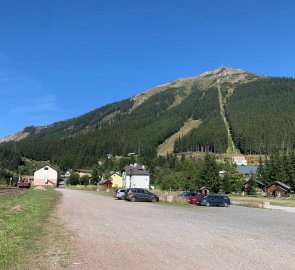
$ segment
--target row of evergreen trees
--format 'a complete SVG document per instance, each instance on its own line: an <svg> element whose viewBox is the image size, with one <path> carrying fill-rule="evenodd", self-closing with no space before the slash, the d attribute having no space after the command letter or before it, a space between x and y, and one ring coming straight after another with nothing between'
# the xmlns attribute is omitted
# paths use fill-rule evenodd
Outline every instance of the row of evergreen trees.
<svg viewBox="0 0 295 270"><path fill-rule="evenodd" d="M265 158L264 162L261 159L258 167L257 178L265 184L269 184L275 181L280 181L288 185L295 191L295 151L277 151L271 155L269 159Z"/></svg>
<svg viewBox="0 0 295 270"><path fill-rule="evenodd" d="M203 187L209 188L212 193L223 192L229 193L234 192L241 192L243 183L244 182L243 177L230 163L218 163L213 155L207 154L203 160L198 160L191 158L176 159L173 156L167 157L166 162L161 168L157 168L154 172L154 180L156 184L160 184L163 189L185 190L198 191ZM221 177L218 172L223 170L227 172Z"/></svg>

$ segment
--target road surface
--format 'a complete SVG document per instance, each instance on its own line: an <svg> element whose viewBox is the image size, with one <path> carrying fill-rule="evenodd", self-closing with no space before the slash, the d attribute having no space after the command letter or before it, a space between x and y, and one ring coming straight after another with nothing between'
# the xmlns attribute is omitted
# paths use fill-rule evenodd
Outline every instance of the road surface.
<svg viewBox="0 0 295 270"><path fill-rule="evenodd" d="M135 270L155 269L159 270L166 269L235 269L295 269L295 214L281 211L232 206L228 208L216 207L182 207L159 204L160 203L130 202L116 200L111 197L100 195L96 192L77 191L61 189L63 195L62 202L58 209L58 216L75 236L74 257L69 269L95 270L102 269L122 269Z"/></svg>

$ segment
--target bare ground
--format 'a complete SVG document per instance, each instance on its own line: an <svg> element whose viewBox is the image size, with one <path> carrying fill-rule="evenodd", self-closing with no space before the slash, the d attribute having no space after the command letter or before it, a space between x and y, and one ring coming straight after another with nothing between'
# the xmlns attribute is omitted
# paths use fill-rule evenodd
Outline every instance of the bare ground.
<svg viewBox="0 0 295 270"><path fill-rule="evenodd" d="M295 269L295 249L294 214L273 210L254 209L233 206L226 208L176 207L153 203L149 203L117 201L110 197L102 196L95 192L76 191L64 189L62 202L58 210L58 216L73 233L75 239L73 248L74 256L68 269L227 269Z"/></svg>

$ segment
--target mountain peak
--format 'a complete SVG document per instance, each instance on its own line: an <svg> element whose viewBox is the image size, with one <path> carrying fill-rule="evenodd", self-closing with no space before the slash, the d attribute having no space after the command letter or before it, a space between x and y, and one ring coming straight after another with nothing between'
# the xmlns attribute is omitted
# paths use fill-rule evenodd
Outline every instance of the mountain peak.
<svg viewBox="0 0 295 270"><path fill-rule="evenodd" d="M207 71L207 72L201 74L200 77L222 77L235 74L242 74L249 73L241 69L235 69L230 67L222 66L218 68L211 71Z"/></svg>

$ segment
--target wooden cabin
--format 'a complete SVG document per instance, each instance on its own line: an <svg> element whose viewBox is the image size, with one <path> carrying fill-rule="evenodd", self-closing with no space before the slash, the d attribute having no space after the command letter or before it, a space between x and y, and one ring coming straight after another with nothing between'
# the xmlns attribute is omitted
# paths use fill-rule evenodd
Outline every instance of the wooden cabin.
<svg viewBox="0 0 295 270"><path fill-rule="evenodd" d="M210 193L210 192L209 188L205 187L203 187L200 189L200 193L204 195L206 195Z"/></svg>
<svg viewBox="0 0 295 270"><path fill-rule="evenodd" d="M291 187L279 181L274 181L274 182L270 184L266 187L266 191L268 196L277 197L289 197L291 192Z"/></svg>
<svg viewBox="0 0 295 270"><path fill-rule="evenodd" d="M264 192L265 190L265 185L261 182L257 180L253 180L255 183L255 191L258 192ZM249 181L251 180L246 181L243 185L243 191L247 193L249 189Z"/></svg>

